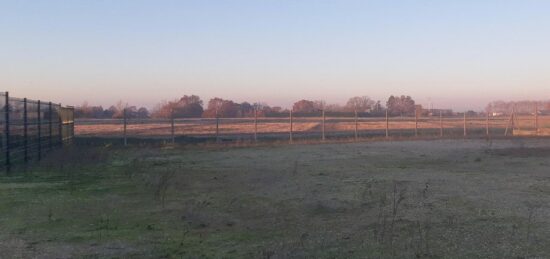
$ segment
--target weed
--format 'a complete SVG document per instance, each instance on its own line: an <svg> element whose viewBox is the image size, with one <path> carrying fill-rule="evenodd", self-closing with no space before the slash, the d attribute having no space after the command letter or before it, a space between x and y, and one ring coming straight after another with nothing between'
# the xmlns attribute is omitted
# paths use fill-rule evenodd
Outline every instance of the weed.
<svg viewBox="0 0 550 259"><path fill-rule="evenodd" d="M165 207L166 195L169 188L172 180L176 172L172 170L168 170L160 173L158 178L157 181L154 193L155 200L160 201L161 203L163 208Z"/></svg>

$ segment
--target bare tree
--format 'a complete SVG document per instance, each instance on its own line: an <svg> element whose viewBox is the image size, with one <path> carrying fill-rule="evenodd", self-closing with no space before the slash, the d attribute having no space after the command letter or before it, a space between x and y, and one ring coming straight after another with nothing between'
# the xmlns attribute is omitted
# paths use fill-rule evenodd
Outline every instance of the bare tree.
<svg viewBox="0 0 550 259"><path fill-rule="evenodd" d="M347 111L368 112L371 110L375 103L373 100L372 100L367 96L357 96L349 99L346 104L345 107Z"/></svg>

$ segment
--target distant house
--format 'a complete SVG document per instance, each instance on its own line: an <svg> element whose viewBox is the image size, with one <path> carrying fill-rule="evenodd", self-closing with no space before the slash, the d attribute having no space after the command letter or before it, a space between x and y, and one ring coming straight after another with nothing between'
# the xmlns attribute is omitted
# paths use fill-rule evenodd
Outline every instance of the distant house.
<svg viewBox="0 0 550 259"><path fill-rule="evenodd" d="M444 116L450 116L454 115L454 113L452 109L423 109L422 113L423 115L432 116L439 116L440 114Z"/></svg>
<svg viewBox="0 0 550 259"><path fill-rule="evenodd" d="M503 116L506 115L502 112L492 112L492 116L495 117Z"/></svg>

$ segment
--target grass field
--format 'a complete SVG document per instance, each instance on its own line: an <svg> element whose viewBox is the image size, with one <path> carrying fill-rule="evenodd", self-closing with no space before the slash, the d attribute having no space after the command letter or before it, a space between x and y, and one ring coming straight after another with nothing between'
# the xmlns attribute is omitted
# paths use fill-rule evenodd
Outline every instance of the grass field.
<svg viewBox="0 0 550 259"><path fill-rule="evenodd" d="M92 258L118 257L215 258L414 258L543 258L550 254L550 226L549 222L550 186L549 164L550 139L516 139L487 141L477 140L459 140L349 143L310 145L272 145L241 147L155 147L71 146L50 155L39 164L28 168L17 168L0 179L0 258L36 257L53 258L85 257Z"/></svg>

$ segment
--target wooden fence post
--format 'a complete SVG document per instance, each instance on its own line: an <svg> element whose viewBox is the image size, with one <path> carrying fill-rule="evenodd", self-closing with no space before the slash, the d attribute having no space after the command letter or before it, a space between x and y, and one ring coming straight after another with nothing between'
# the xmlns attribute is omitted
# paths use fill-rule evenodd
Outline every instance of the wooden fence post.
<svg viewBox="0 0 550 259"><path fill-rule="evenodd" d="M23 108L24 108L23 112L23 116L24 134L24 162L27 163L28 161L28 115L27 98L24 98L23 101Z"/></svg>
<svg viewBox="0 0 550 259"><path fill-rule="evenodd" d="M322 141L325 141L326 140L325 131L325 124L326 122L325 111L323 108L322 113Z"/></svg>
<svg viewBox="0 0 550 259"><path fill-rule="evenodd" d="M123 134L124 142L124 146L127 146L127 111L125 107L123 110Z"/></svg>
<svg viewBox="0 0 550 259"><path fill-rule="evenodd" d="M5 104L4 108L5 122L5 131L6 147L5 156L6 162L5 160L6 170L9 171L10 169L11 164L10 157L10 128L10 118L9 109L10 111L9 102L9 92L5 92Z"/></svg>
<svg viewBox="0 0 550 259"><path fill-rule="evenodd" d="M41 106L41 102L39 99L37 102L37 131L38 139L37 148L38 156L38 160L41 160L42 142L42 119Z"/></svg>
<svg viewBox="0 0 550 259"><path fill-rule="evenodd" d="M170 115L171 121L171 141L173 145L175 142L175 127L174 123L175 125L174 119L175 121L174 115L173 108L171 111L171 117Z"/></svg>
<svg viewBox="0 0 550 259"><path fill-rule="evenodd" d="M255 108L254 111L254 141L257 142L258 138L257 140L258 128L258 115L257 108Z"/></svg>
<svg viewBox="0 0 550 259"><path fill-rule="evenodd" d="M467 132L466 119L466 110L464 113L463 125L463 129L464 133L463 134L465 138L467 136Z"/></svg>
<svg viewBox="0 0 550 259"><path fill-rule="evenodd" d="M440 109L439 114L439 118L440 130L440 134L439 134L441 138L442 138L444 134L443 133L443 123L442 112Z"/></svg>
<svg viewBox="0 0 550 259"><path fill-rule="evenodd" d="M49 114L48 119L49 133L49 150L52 150L53 142L53 137L52 133L53 125L53 115L52 102L49 102L48 105L48 110Z"/></svg>
<svg viewBox="0 0 550 259"><path fill-rule="evenodd" d="M389 138L389 118L388 109L386 109L385 114L385 123L386 121L385 130L385 134L386 138Z"/></svg>
<svg viewBox="0 0 550 259"><path fill-rule="evenodd" d="M358 139L358 114L356 109L355 111L355 122L354 137L355 141L359 140Z"/></svg>
<svg viewBox="0 0 550 259"><path fill-rule="evenodd" d="M293 113L292 108L289 113L289 120L290 126L289 137L289 141L292 145L293 141Z"/></svg>

